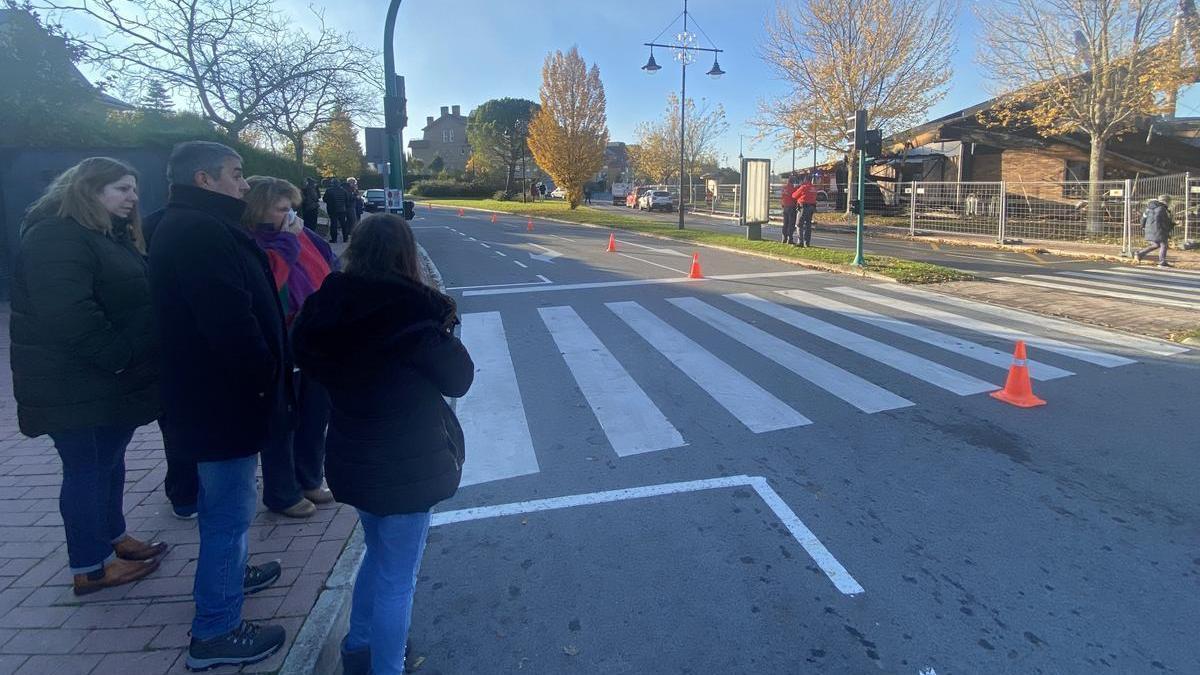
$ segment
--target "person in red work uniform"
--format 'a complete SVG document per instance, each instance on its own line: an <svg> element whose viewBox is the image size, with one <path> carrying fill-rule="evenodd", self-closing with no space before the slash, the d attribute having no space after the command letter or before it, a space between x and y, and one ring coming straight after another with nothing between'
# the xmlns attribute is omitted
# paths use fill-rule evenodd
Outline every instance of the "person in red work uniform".
<svg viewBox="0 0 1200 675"><path fill-rule="evenodd" d="M780 199L783 212L783 226L782 243L791 243L796 228L797 214L797 202L793 194L798 185L798 179L795 173L789 175L788 180L781 189Z"/></svg>
<svg viewBox="0 0 1200 675"><path fill-rule="evenodd" d="M813 182L814 178L800 184L793 192L792 196L799 205L800 209L799 222L799 241L797 245L804 247L811 247L812 224L817 202L817 188Z"/></svg>

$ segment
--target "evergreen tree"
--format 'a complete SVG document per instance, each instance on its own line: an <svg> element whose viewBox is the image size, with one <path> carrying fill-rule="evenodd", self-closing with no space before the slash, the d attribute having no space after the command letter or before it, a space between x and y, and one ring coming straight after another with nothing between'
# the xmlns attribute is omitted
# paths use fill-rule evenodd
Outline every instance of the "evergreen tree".
<svg viewBox="0 0 1200 675"><path fill-rule="evenodd" d="M140 106L144 111L161 115L170 115L173 111L173 102L163 84L158 81L151 81L147 86Z"/></svg>
<svg viewBox="0 0 1200 675"><path fill-rule="evenodd" d="M339 110L332 115L331 121L317 130L312 152L313 163L319 168L323 175L340 177L359 176L365 169L365 160L362 148L358 141L356 129L348 113Z"/></svg>

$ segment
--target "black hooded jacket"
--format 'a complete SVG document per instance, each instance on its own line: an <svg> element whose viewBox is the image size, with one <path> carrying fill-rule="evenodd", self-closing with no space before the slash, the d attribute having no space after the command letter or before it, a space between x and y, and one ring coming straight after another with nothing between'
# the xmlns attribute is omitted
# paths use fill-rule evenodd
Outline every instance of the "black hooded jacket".
<svg viewBox="0 0 1200 675"><path fill-rule="evenodd" d="M329 390L333 408L326 443L326 479L337 500L378 516L423 512L457 492L465 457L461 427L443 396L462 397L473 383L474 365L463 344L452 333L457 317L454 300L422 284L406 280L376 280L335 272L307 300L292 329L293 348L298 366Z"/></svg>

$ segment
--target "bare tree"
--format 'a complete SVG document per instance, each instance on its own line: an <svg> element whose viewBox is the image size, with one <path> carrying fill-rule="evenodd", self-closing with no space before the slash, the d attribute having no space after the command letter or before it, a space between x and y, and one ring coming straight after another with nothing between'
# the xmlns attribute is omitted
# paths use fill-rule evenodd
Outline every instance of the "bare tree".
<svg viewBox="0 0 1200 675"><path fill-rule="evenodd" d="M638 124L636 148L633 152L633 162L637 171L657 182L665 183L676 177L679 165L680 139L680 108L676 94L669 94L662 121ZM723 106L719 103L715 105L703 98L699 103L689 98L684 106L686 123L683 146L685 170L691 175L701 172L703 167L718 164L715 148L716 142L728 129Z"/></svg>
<svg viewBox="0 0 1200 675"><path fill-rule="evenodd" d="M943 97L952 72L950 60L954 52L953 32L957 13L957 0L780 0L773 17L768 19L762 57L791 88L782 96L760 102L757 123L761 137L772 136L791 147L796 129L809 130L820 146L832 150L845 149L846 119L860 109L867 109L872 126L894 131L921 122L929 109Z"/></svg>
<svg viewBox="0 0 1200 675"><path fill-rule="evenodd" d="M1139 120L1168 112L1167 93L1176 90L1189 74L1179 58L1183 47L1172 38L1173 0L997 0L978 15L986 31L979 56L1001 90L998 102L982 119L995 126L1032 125L1039 133L1049 136L1081 132L1090 138L1089 177L1089 230L1099 231L1102 226L1099 181L1103 180L1107 142L1137 128Z"/></svg>
<svg viewBox="0 0 1200 675"><path fill-rule="evenodd" d="M371 52L343 36L332 45L322 38L331 34L323 28L316 39L302 32L284 48L272 54L270 64L272 71L283 74L273 95L264 99L264 112L260 124L288 141L298 165L304 164L308 137L340 114L357 118L377 116L383 88L376 75L380 71Z"/></svg>
<svg viewBox="0 0 1200 675"><path fill-rule="evenodd" d="M340 33L327 29L317 13L318 32L312 37L294 30L289 19L276 11L272 0L44 0L40 7L84 19L95 29L73 37L87 50L87 60L136 88L156 79L168 89L191 98L203 116L234 138L251 126L264 124L268 116L268 104L287 84L327 75L330 64L340 63L338 56L351 52L361 57L365 52ZM282 53L289 56L281 68ZM374 60L366 59L364 68Z"/></svg>

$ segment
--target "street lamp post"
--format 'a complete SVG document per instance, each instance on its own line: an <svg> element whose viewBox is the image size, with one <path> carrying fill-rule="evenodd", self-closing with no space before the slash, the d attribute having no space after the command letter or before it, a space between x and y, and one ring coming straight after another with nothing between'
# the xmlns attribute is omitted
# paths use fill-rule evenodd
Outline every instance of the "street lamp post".
<svg viewBox="0 0 1200 675"><path fill-rule="evenodd" d="M694 46L696 39L694 34L688 32L689 13L688 8L688 0L684 0L683 23L683 31L676 35L676 44L662 44L651 41L643 44L651 48L649 59L642 69L652 75L662 68L654 60L653 47L675 50L675 59L681 63L681 92L679 104L680 128L679 195L678 220L678 229L685 229L684 184L686 149L686 79L687 65L696 59L693 52L708 52L714 55L713 67L706 74L716 79L726 73L720 68L717 55L724 50Z"/></svg>
<svg viewBox="0 0 1200 675"><path fill-rule="evenodd" d="M391 0L385 20L384 41L385 94L388 101L397 101L400 96L395 67L394 42L395 25L401 0ZM385 123L390 167L387 182L388 187L400 190L401 200L403 200L404 183L404 159L402 153L402 128L397 125L397 119L393 117Z"/></svg>

